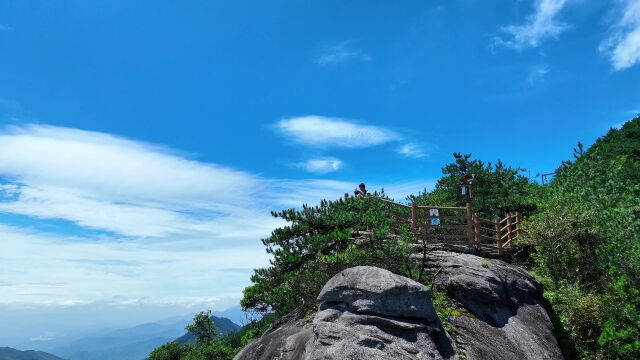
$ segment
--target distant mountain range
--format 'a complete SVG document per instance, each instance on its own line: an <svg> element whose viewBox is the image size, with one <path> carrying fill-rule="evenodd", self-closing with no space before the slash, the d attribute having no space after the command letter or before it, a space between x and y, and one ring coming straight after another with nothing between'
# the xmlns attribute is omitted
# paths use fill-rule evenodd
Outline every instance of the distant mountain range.
<svg viewBox="0 0 640 360"><path fill-rule="evenodd" d="M191 319L165 321L143 324L133 327L109 331L78 339L61 346L46 350L70 360L144 360L153 349L167 342L176 341L183 343L189 343L195 339L192 334L185 333L185 326L192 322ZM226 334L239 330L240 326L225 318L212 316L214 324L218 327L221 334ZM0 360L5 360L1 356Z"/></svg>
<svg viewBox="0 0 640 360"><path fill-rule="evenodd" d="M0 360L64 360L64 359L42 351L36 351L32 350L22 351L15 349L7 347L0 347Z"/></svg>
<svg viewBox="0 0 640 360"><path fill-rule="evenodd" d="M215 316L222 318L226 318L230 320L234 323L238 325L242 326L246 325L249 321L247 313L243 311L239 305L230 308L223 311L214 311L212 314ZM255 315L258 316L260 315Z"/></svg>
<svg viewBox="0 0 640 360"><path fill-rule="evenodd" d="M152 350L165 343L173 341L184 343L188 343L195 340L193 336L185 332L185 327L193 321L190 315L169 318L126 328L101 329L97 324L95 330L76 335L64 334L64 329L60 329L57 336L47 339L41 339L34 336L28 341L0 341L0 346L12 346L15 348L4 348L0 347L0 360L41 360L144 360ZM223 335L237 330L248 322L247 317L238 305L223 311L213 311L213 321ZM21 351L16 349L35 349L41 351ZM24 336L28 339L28 334Z"/></svg>

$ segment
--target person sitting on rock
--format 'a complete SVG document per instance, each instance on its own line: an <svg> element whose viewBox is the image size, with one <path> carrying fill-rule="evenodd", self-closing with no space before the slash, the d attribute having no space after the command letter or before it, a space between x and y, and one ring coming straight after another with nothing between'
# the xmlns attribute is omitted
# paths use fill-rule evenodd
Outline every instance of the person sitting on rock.
<svg viewBox="0 0 640 360"><path fill-rule="evenodd" d="M358 188L354 190L354 196L359 197L364 197L368 195L368 192L364 183L360 183Z"/></svg>

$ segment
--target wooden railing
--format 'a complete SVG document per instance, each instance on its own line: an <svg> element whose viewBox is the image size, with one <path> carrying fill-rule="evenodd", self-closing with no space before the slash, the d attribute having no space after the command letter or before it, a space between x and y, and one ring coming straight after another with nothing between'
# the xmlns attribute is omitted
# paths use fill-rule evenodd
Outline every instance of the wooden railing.
<svg viewBox="0 0 640 360"><path fill-rule="evenodd" d="M416 238L426 243L433 242L467 242L469 246L481 251L497 249L500 254L505 249L511 248L514 240L518 235L520 229L521 217L517 212L510 213L503 219L499 221L494 221L481 218L471 211L469 207L424 206L413 203L409 205L398 203L390 200L380 199L392 205L389 210L390 215L395 219L397 224L408 224Z"/></svg>

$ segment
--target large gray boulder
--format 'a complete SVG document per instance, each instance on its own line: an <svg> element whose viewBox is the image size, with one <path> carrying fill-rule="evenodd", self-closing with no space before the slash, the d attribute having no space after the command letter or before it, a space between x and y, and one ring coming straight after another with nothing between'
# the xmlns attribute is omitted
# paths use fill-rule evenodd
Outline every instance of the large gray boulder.
<svg viewBox="0 0 640 360"><path fill-rule="evenodd" d="M446 335L431 302L430 293L427 287L412 280L375 267L361 266L344 270L327 282L318 297L321 303L311 325L304 325L300 320L292 320L270 332L259 340L248 345L235 359L240 360L265 360L269 359L288 360L352 359L383 360L403 359L410 360L437 359L450 359L455 357L455 351L451 339Z"/></svg>
<svg viewBox="0 0 640 360"><path fill-rule="evenodd" d="M412 280L379 268L367 266L360 266L347 269L336 275L324 286L318 298L321 302L320 308L313 321L315 340L305 359L311 360L332 359L403 359L412 360L453 358L455 354L452 342L446 335L431 302L429 288Z"/></svg>
<svg viewBox="0 0 640 360"><path fill-rule="evenodd" d="M362 314L374 314L386 316L419 319L432 322L437 320L437 315L431 303L430 292L427 287L415 281L395 274L389 271L375 267L367 266L359 266L344 270L329 280L325 285L317 298L326 303L341 303L348 304L350 311Z"/></svg>
<svg viewBox="0 0 640 360"><path fill-rule="evenodd" d="M434 284L443 286L449 294L462 304L473 316L454 316L447 320L457 328L456 343L459 349L465 352L469 359L562 359L562 354L556 340L554 329L542 301L542 287L532 276L522 269L499 260L489 260L473 255L441 251L429 252L425 266L435 274Z"/></svg>
<svg viewBox="0 0 640 360"><path fill-rule="evenodd" d="M363 266L346 269L326 283L319 296L320 306L311 324L295 319L284 322L258 340L248 345L235 359L240 360L331 360L353 359L380 360L402 359L411 360L434 359L562 359L552 325L542 303L542 287L526 271L498 260L487 260L474 255L440 251L429 253L425 263L436 285L441 287L464 308L461 316L452 316L445 320L454 327L453 339L446 334L431 301L430 290L419 283L379 268Z"/></svg>
<svg viewBox="0 0 640 360"><path fill-rule="evenodd" d="M248 345L239 353L233 358L239 360L297 360L304 359L306 351L306 346L313 337L313 333L309 327L305 325L303 321L298 319L290 319L281 324L258 340L253 342Z"/></svg>

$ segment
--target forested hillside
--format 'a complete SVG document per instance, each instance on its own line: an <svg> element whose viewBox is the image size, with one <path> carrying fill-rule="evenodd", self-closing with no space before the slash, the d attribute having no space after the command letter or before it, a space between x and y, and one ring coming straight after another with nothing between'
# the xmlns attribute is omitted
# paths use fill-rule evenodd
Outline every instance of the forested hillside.
<svg viewBox="0 0 640 360"><path fill-rule="evenodd" d="M539 208L526 225L528 241L536 244L535 263L534 270L546 286L545 294L571 340L565 345L574 345L576 356L588 358L598 355L605 358L640 358L640 250L640 117L628 122L620 130L612 129L585 152L580 144L575 150L574 160L564 162L557 170L556 176L540 195L537 204Z"/></svg>

